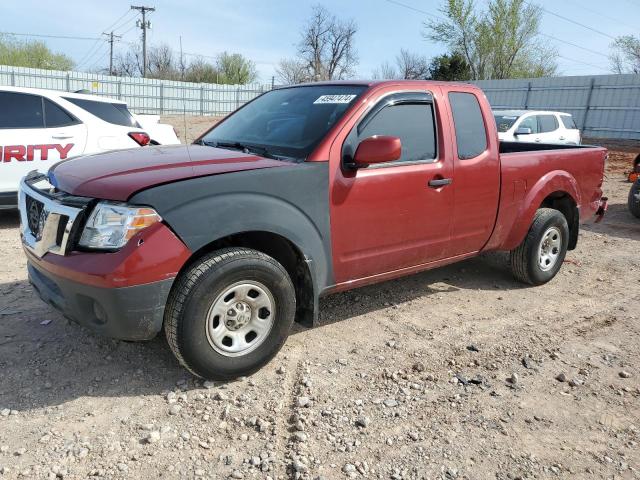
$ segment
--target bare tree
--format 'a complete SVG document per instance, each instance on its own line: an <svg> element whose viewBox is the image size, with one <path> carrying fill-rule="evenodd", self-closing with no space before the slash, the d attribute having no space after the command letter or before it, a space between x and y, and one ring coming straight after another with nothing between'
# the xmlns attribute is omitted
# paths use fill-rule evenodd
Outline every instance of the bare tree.
<svg viewBox="0 0 640 480"><path fill-rule="evenodd" d="M386 80L397 79L401 78L395 66L386 61L377 68L372 72L372 78L376 80Z"/></svg>
<svg viewBox="0 0 640 480"><path fill-rule="evenodd" d="M302 83L310 81L305 65L299 59L281 59L276 70L276 75L279 81L283 84L289 85Z"/></svg>
<svg viewBox="0 0 640 480"><path fill-rule="evenodd" d="M312 15L302 32L301 40L298 46L298 59L303 66L307 77L313 80L326 80L343 79L351 77L355 74L355 68L358 62L354 46L355 35L357 31L357 25L353 19L344 21L340 20L321 5L315 5Z"/></svg>
<svg viewBox="0 0 640 480"><path fill-rule="evenodd" d="M429 77L429 60L424 56L414 54L402 48L396 59L397 66L402 79L423 80Z"/></svg>
<svg viewBox="0 0 640 480"><path fill-rule="evenodd" d="M618 74L625 73L640 73L640 38L630 35L627 35L616 38L612 45L613 51L610 56L613 71Z"/></svg>
<svg viewBox="0 0 640 480"><path fill-rule="evenodd" d="M374 79L409 79L413 80L426 79L429 77L429 60L424 56L412 53L405 49L401 49L399 54L395 57L395 66L387 62L383 63L378 69L374 70L373 75Z"/></svg>
<svg viewBox="0 0 640 480"><path fill-rule="evenodd" d="M148 52L148 58L147 65L149 78L168 79L176 79L180 78L179 67L172 50L167 44L161 44L161 45L150 48Z"/></svg>
<svg viewBox="0 0 640 480"><path fill-rule="evenodd" d="M125 52L119 52L114 59L114 66L113 71L116 76L133 77L142 76L142 56L141 49L133 47Z"/></svg>

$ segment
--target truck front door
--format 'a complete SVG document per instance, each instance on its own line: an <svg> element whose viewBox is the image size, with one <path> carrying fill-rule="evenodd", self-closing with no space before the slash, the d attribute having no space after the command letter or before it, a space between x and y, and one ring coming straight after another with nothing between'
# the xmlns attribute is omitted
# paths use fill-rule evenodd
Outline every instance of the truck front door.
<svg viewBox="0 0 640 480"><path fill-rule="evenodd" d="M395 93L389 91L370 108L363 112L344 140L334 142L331 164L334 175L331 194L332 251L336 284L388 273L424 264L441 259L445 256L450 234L453 190L450 184L453 173L451 153L443 137L442 116L432 94L424 91ZM360 142L375 135L399 136L402 144L402 154L399 160L357 169L348 166Z"/></svg>

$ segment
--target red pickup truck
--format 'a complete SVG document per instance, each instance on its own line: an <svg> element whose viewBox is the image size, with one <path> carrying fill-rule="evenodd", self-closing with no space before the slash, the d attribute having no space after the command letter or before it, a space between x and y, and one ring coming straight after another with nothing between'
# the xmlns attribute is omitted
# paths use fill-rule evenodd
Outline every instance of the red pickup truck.
<svg viewBox="0 0 640 480"><path fill-rule="evenodd" d="M483 92L472 85L419 81L316 83L273 90L246 104L188 146L160 146L81 157L59 163L46 174L32 173L22 181L19 197L22 236L31 282L42 298L71 319L107 336L130 340L149 340L164 328L169 345L182 365L200 378L227 379L251 373L269 361L284 344L294 320L312 326L318 317L318 299L322 296L444 265L494 250L511 251L511 266L516 279L535 286L550 281L561 267L567 250L577 246L579 223L603 215L607 204L601 189L607 152L604 148L499 142L492 113Z"/></svg>

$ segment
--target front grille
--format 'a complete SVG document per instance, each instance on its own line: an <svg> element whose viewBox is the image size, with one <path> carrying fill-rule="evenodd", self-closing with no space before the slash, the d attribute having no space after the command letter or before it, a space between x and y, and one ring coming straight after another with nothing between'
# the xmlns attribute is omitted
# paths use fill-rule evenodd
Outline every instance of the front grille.
<svg viewBox="0 0 640 480"><path fill-rule="evenodd" d="M27 194L26 199L27 219L28 227L31 233L34 237L38 237L41 232L43 224L42 219L42 215L44 208L44 204L41 202L28 195Z"/></svg>

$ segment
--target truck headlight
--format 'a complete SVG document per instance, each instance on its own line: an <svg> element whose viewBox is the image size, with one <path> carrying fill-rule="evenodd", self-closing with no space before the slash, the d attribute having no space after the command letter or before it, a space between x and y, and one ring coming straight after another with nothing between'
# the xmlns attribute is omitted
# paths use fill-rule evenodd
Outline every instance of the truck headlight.
<svg viewBox="0 0 640 480"><path fill-rule="evenodd" d="M115 203L105 202L99 202L90 215L86 223L80 239L79 245L86 248L95 249L120 249L138 232L162 220L154 209L147 207L138 207Z"/></svg>

